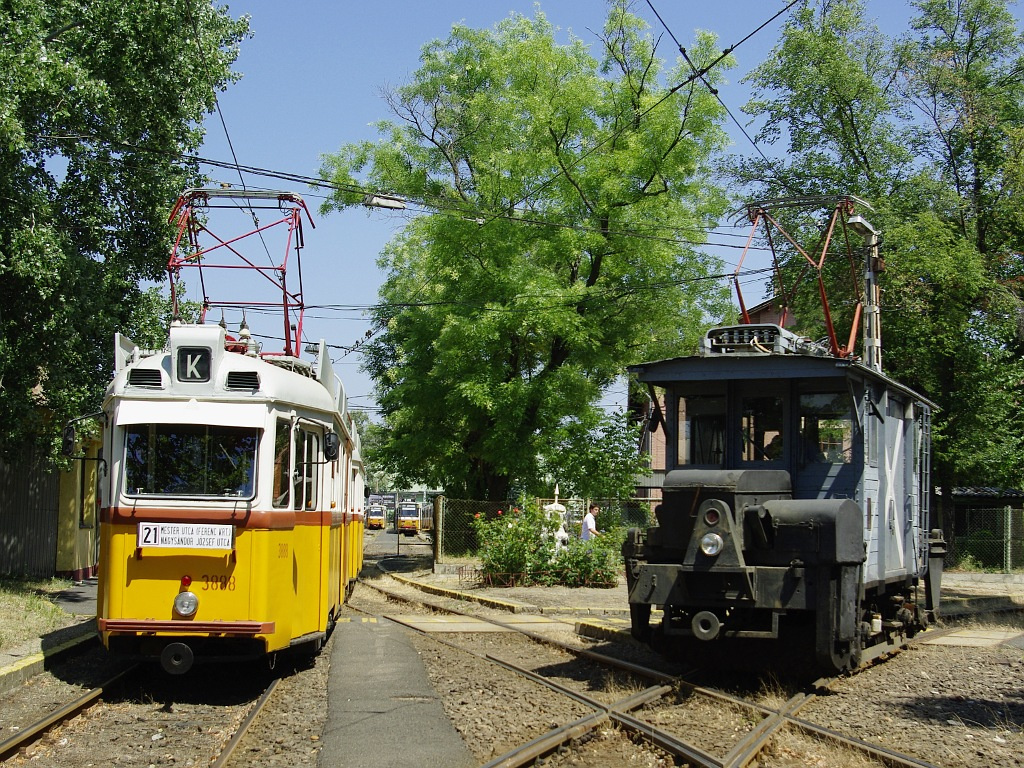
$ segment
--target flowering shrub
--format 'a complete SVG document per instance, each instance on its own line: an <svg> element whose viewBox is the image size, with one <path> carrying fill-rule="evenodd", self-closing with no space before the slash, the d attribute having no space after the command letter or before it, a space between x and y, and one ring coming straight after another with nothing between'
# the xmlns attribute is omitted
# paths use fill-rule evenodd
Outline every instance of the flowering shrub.
<svg viewBox="0 0 1024 768"><path fill-rule="evenodd" d="M568 546L556 554L554 533L558 521L553 520L533 502L525 502L506 510L501 510L492 516L476 515L472 523L479 542L482 574L485 583L495 586L516 586L534 584L577 586L615 586L621 565L620 548L622 540L621 530L612 530L586 543L571 533Z"/></svg>
<svg viewBox="0 0 1024 768"><path fill-rule="evenodd" d="M492 517L476 515L473 522L480 548L479 552L484 580L491 584L505 586L533 583L539 570L543 570L553 553L553 539L544 536L546 519L542 511L534 503L499 511Z"/></svg>
<svg viewBox="0 0 1024 768"><path fill-rule="evenodd" d="M573 587L614 587L623 564L620 552L624 534L621 529L612 529L589 541L571 539L567 548L558 554L551 564L550 583Z"/></svg>

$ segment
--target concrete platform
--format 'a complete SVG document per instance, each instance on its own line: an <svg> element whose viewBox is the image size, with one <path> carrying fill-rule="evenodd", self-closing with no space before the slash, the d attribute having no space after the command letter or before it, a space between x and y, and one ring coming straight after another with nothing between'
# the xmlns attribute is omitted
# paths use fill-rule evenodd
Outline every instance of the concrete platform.
<svg viewBox="0 0 1024 768"><path fill-rule="evenodd" d="M0 653L0 694L4 694L20 685L26 680L42 672L64 654L84 643L97 641L95 618L84 618L80 621L35 639L17 648Z"/></svg>
<svg viewBox="0 0 1024 768"><path fill-rule="evenodd" d="M541 634L548 633L571 633L575 631L575 623L540 615L518 614L502 618L501 622L509 627L499 626L487 621L471 617L438 615L411 615L389 614L385 618L425 633L503 633L514 632L520 629Z"/></svg>
<svg viewBox="0 0 1024 768"><path fill-rule="evenodd" d="M449 768L470 768L478 764L445 713L439 696L430 683L422 661L413 644L408 630L391 621L361 622L338 623L335 630L329 680L328 719L324 730L319 758L319 768L341 768L345 766L374 766L378 768L421 768L428 765Z"/></svg>
<svg viewBox="0 0 1024 768"><path fill-rule="evenodd" d="M1005 645L1024 650L1024 632L1013 630L999 630L987 628L967 628L929 639L926 632L922 637L921 644L928 645L939 645L963 647L991 647L999 645Z"/></svg>

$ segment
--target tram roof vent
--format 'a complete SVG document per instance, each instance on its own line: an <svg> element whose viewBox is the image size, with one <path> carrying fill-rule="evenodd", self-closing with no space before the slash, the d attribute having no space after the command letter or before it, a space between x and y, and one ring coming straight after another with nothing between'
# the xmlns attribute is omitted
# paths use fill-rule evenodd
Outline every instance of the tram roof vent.
<svg viewBox="0 0 1024 768"><path fill-rule="evenodd" d="M801 337L775 324L746 324L742 325L713 328L707 332L701 352L705 356L723 354L765 355L770 354L809 354L819 356L827 356L827 351L813 341Z"/></svg>
<svg viewBox="0 0 1024 768"><path fill-rule="evenodd" d="M131 386L153 388L163 388L162 374L160 369L150 368L134 368L128 372L128 384Z"/></svg>
<svg viewBox="0 0 1024 768"><path fill-rule="evenodd" d="M225 388L229 390L242 390L251 391L258 390L260 385L259 373L256 371L228 371Z"/></svg>

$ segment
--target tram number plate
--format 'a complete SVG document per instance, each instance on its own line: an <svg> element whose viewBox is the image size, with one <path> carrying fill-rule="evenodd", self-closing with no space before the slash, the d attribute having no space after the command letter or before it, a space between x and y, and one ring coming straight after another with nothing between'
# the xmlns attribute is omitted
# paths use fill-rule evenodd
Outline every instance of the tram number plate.
<svg viewBox="0 0 1024 768"><path fill-rule="evenodd" d="M142 547L167 547L201 549L233 549L233 526L229 525L166 523L140 522L138 526L138 535L137 546Z"/></svg>

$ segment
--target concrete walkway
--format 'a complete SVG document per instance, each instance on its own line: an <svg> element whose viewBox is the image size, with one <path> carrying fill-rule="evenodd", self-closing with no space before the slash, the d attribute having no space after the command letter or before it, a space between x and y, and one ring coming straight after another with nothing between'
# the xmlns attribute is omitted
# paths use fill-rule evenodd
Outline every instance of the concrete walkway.
<svg viewBox="0 0 1024 768"><path fill-rule="evenodd" d="M335 630L329 680L328 720L323 733L319 762L320 768L342 768L346 766L374 766L378 768L420 768L427 766L450 768L470 768L478 764L446 715L440 698L429 681L425 668L407 630L389 620L339 623Z"/></svg>

